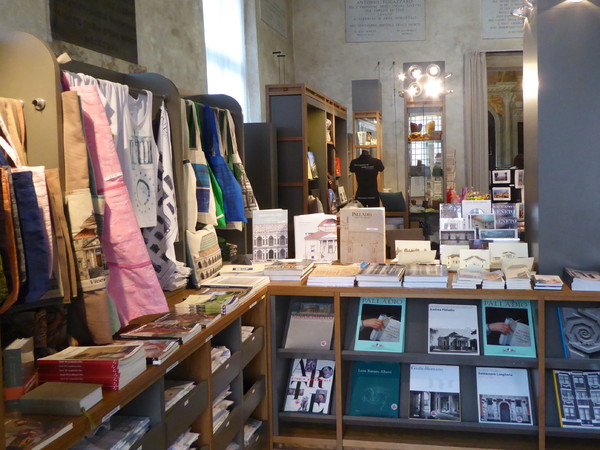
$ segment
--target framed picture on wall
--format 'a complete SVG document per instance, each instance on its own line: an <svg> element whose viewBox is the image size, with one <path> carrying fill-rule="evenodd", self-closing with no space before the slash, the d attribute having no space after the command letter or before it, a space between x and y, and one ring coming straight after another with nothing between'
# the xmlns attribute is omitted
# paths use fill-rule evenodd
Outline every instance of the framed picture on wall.
<svg viewBox="0 0 600 450"><path fill-rule="evenodd" d="M525 218L525 212L524 203L522 202L516 204L516 211L517 219L521 220Z"/></svg>
<svg viewBox="0 0 600 450"><path fill-rule="evenodd" d="M508 168L507 170L492 170L492 184L510 184L511 182L511 172Z"/></svg>
<svg viewBox="0 0 600 450"><path fill-rule="evenodd" d="M515 188L523 188L524 186L524 170L520 169L519 170L515 170Z"/></svg>
<svg viewBox="0 0 600 450"><path fill-rule="evenodd" d="M493 187L492 190L492 200L495 201L511 201L512 196L511 195L511 188L509 187Z"/></svg>

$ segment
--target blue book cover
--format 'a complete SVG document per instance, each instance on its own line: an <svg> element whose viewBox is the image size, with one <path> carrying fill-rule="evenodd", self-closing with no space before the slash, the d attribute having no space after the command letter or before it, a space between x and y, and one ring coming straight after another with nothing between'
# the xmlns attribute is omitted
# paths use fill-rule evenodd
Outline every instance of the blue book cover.
<svg viewBox="0 0 600 450"><path fill-rule="evenodd" d="M398 418L398 409L400 390L400 364L387 362L371 362L357 361L353 363L351 388L349 406L349 415L356 416L365 416Z"/></svg>
<svg viewBox="0 0 600 450"><path fill-rule="evenodd" d="M356 331L354 350L365 351L404 352L404 336L405 322L406 298L380 297L361 297L360 301Z"/></svg>
<svg viewBox="0 0 600 450"><path fill-rule="evenodd" d="M528 300L493 300L483 299L482 304L482 323L484 347L484 354L494 356L527 357L536 358L536 351L532 302Z"/></svg>

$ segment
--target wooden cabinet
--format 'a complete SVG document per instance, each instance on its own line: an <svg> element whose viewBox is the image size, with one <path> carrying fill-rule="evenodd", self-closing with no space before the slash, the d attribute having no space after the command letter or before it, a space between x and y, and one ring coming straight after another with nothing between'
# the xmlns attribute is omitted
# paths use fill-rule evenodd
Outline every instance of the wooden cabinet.
<svg viewBox="0 0 600 450"><path fill-rule="evenodd" d="M392 441L395 448L413 445L508 448L555 448L561 445L582 448L596 448L599 435L596 428L560 428L551 369L598 370L597 360L564 360L556 309L560 305L585 306L593 305L595 294L591 292L572 292L567 288L559 292L490 290L414 289L322 288L276 283L270 283L269 298L271 336L269 343L271 358L273 443L276 448L302 447L323 448L386 448ZM476 305L481 318L482 299L505 299L532 300L537 312L534 320L537 339L537 358L428 354L428 304L440 303ZM534 418L532 426L479 423L476 378L476 367L502 367L527 369ZM410 367L412 363L458 365L460 372L461 422L408 419ZM368 417L348 415L352 366L354 361L387 361L401 364L399 418ZM404 353L355 351L354 344L360 297L403 297L407 299L406 310L405 349ZM329 414L288 413L282 410L292 360L300 357L335 360L334 390ZM289 303L300 300L307 301L334 302L335 315L333 344L330 349L289 351L283 347ZM481 330L480 339L486 334Z"/></svg>
<svg viewBox="0 0 600 450"><path fill-rule="evenodd" d="M119 391L103 391L103 400L89 411L90 420L97 425L114 414L150 416L151 429L132 448L163 450L173 443L178 436L189 428L200 434L198 448L215 450L224 449L231 443L237 443L242 448L264 448L268 447L269 410L267 380L266 317L266 299L264 291L246 301L232 313L222 317L218 321L182 346L169 359L159 366L148 366L147 370ZM74 445L90 431L90 423L86 417L73 417L73 429L44 448L63 449ZM212 400L228 386L232 392L229 398L234 401L229 418L213 433L212 414ZM165 412L164 388L166 379L193 381L197 384L194 389ZM231 357L211 374L211 346L226 345L231 351ZM248 445L244 446L244 425L250 416L263 422L256 436ZM242 341L241 325L254 326L254 332ZM185 291L171 298L169 303L175 303L193 291Z"/></svg>
<svg viewBox="0 0 600 450"><path fill-rule="evenodd" d="M331 211L328 200L328 189L332 188L337 196L337 184L344 186L345 192L351 192L347 182L348 165L347 138L347 122L346 108L328 97L303 84L295 85L266 85L267 107L267 120L277 127L277 151L278 193L279 207L288 210L290 218L297 215L308 213L308 197L311 193L320 199L326 212ZM315 175L309 168L309 151L314 157Z"/></svg>

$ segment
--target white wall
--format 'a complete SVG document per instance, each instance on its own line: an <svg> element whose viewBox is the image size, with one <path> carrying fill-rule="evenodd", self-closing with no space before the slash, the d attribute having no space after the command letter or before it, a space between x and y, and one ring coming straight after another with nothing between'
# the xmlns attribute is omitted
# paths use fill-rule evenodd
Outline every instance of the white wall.
<svg viewBox="0 0 600 450"><path fill-rule="evenodd" d="M294 0L293 5L295 78L297 83L305 83L346 106L351 110L351 80L377 78L380 74L375 69L379 60L382 88L384 136L383 143L383 160L385 167L385 187L404 191L404 104L402 99L393 95L394 79L390 68L395 60L396 66L400 71L404 62L432 61L439 60L445 61L447 71L454 73L447 86L455 91L446 98L446 145L457 150L457 187L462 187L464 183L463 88L463 55L470 51L522 49L522 39L482 40L481 35L480 12L480 0L425 0L426 12L426 41L366 43L345 43L345 0Z"/></svg>

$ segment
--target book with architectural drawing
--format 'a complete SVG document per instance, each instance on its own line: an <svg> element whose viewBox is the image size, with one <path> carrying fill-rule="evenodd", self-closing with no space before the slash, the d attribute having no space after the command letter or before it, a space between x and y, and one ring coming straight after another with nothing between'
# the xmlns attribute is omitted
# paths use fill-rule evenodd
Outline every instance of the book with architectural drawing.
<svg viewBox="0 0 600 450"><path fill-rule="evenodd" d="M496 423L520 425L533 425L532 414L532 407L527 369L500 368L488 367L476 367L477 385L477 398L480 423Z"/></svg>
<svg viewBox="0 0 600 450"><path fill-rule="evenodd" d="M560 423L561 427L572 428L592 428L596 429L600 428L600 418L598 412L600 393L600 372L596 371L579 371L553 370L555 387Z"/></svg>
<svg viewBox="0 0 600 450"><path fill-rule="evenodd" d="M536 350L533 312L531 300L482 299L482 330L484 330L483 347L485 355L536 358Z"/></svg>
<svg viewBox="0 0 600 450"><path fill-rule="evenodd" d="M477 305L457 304L433 304L429 304L428 321L428 335L429 339L428 352L436 354L454 354L479 355L479 334L477 310Z"/></svg>
<svg viewBox="0 0 600 450"><path fill-rule="evenodd" d="M357 262L368 262L385 263L385 209L380 207L373 208L345 208L340 211L340 260L342 264Z"/></svg>
<svg viewBox="0 0 600 450"><path fill-rule="evenodd" d="M299 259L305 259L317 262L326 262L338 260L337 221L335 215L317 213L313 214L299 215L294 217L294 235L295 257Z"/></svg>
<svg viewBox="0 0 600 450"><path fill-rule="evenodd" d="M460 388L459 366L410 364L409 397L409 419L441 420L452 421L461 421Z"/></svg>
<svg viewBox="0 0 600 450"><path fill-rule="evenodd" d="M259 262L270 261L288 257L288 211L281 209L269 209L265 210L258 210L252 211L252 238L253 262Z"/></svg>

